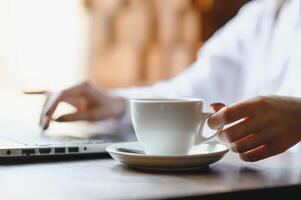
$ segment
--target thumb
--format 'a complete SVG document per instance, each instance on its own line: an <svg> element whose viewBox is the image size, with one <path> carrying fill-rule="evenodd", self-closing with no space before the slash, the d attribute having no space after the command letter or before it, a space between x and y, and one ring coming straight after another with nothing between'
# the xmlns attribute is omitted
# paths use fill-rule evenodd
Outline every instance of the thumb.
<svg viewBox="0 0 301 200"><path fill-rule="evenodd" d="M63 115L54 120L57 122L69 122L76 121L85 120L89 120L90 118L90 117L87 113L83 112L76 112L74 113Z"/></svg>
<svg viewBox="0 0 301 200"><path fill-rule="evenodd" d="M207 123L210 128L214 129L218 129L220 125L219 122L217 127L216 123L217 125L216 120L213 120L212 116L213 116L216 114L212 115L208 120ZM216 112L217 112L222 109L222 108L226 106L225 104L221 103L213 103L209 106Z"/></svg>

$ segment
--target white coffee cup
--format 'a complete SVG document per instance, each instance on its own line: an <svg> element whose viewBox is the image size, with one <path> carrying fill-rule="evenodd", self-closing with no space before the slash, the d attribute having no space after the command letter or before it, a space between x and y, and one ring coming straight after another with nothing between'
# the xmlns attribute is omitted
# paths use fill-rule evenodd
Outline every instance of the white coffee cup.
<svg viewBox="0 0 301 200"><path fill-rule="evenodd" d="M186 98L180 98L178 99L134 99L130 100L131 117L136 135L138 140L145 149L146 154L153 155L188 154L191 148L196 145L206 142L216 136L222 129L217 130L213 135L206 137L203 134L203 128L206 121L213 113L204 113L203 111L204 101L200 99Z"/></svg>

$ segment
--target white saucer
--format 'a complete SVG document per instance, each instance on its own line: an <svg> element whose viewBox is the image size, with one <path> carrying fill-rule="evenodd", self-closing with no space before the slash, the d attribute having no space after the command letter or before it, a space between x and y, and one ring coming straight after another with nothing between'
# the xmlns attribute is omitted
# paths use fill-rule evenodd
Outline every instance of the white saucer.
<svg viewBox="0 0 301 200"><path fill-rule="evenodd" d="M211 164L219 160L229 151L228 147L222 144L214 142L202 144L194 147L188 155L147 155L139 153L133 153L122 150L125 149L143 151L143 147L137 142L123 142L110 145L106 147L106 151L117 161L130 167L146 169L161 170L183 170L208 167Z"/></svg>

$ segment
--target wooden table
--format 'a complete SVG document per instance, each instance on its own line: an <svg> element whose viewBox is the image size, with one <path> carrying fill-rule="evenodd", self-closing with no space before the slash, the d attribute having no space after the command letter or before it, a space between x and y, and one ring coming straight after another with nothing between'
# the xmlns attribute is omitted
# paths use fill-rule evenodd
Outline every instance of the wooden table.
<svg viewBox="0 0 301 200"><path fill-rule="evenodd" d="M254 196L265 194L275 194L279 197L284 197L293 193L301 194L301 160L298 154L287 153L262 161L254 163L247 163L239 160L238 156L233 153L228 153L224 159L214 164L208 169L178 173L154 172L129 169L113 160L108 157L99 159L51 162L35 163L12 165L0 164L0 199L57 199L143 199L189 197L202 197L205 199L231 199Z"/></svg>

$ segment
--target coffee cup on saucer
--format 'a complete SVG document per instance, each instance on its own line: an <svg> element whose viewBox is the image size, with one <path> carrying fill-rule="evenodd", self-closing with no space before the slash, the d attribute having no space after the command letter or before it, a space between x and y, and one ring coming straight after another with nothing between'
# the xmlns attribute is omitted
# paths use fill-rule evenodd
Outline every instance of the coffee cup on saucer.
<svg viewBox="0 0 301 200"><path fill-rule="evenodd" d="M188 98L177 98L173 99L153 98L149 99L131 99L130 102L131 116L135 132L139 142L143 147L147 155L187 155L193 146L201 144L213 138L221 132L222 127L209 137L204 136L203 131L206 120L214 113L206 113L203 111L204 101L200 99Z"/></svg>

